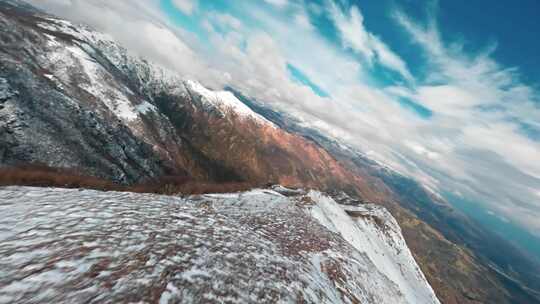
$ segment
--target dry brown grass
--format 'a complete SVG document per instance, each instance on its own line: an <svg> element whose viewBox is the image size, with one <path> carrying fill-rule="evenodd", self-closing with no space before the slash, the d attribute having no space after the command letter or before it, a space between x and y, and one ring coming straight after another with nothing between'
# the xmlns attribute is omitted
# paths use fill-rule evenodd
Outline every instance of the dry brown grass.
<svg viewBox="0 0 540 304"><path fill-rule="evenodd" d="M73 169L63 169L53 168L42 165L33 164L21 166L0 168L0 186L19 185L27 186L44 187L80 188L87 188L107 191L116 190L121 190L122 187L112 182L91 176L85 176L78 173Z"/></svg>
<svg viewBox="0 0 540 304"><path fill-rule="evenodd" d="M210 193L228 193L244 191L261 186L256 184L247 182L225 182L219 183L203 181L189 180L182 182L171 181L171 177L165 177L153 181L129 187L127 191L142 193L152 193L170 195L174 195L178 194L185 195L192 195Z"/></svg>
<svg viewBox="0 0 540 304"><path fill-rule="evenodd" d="M186 195L212 193L223 193L245 191L257 187L262 185L248 182L229 182L219 183L194 180L187 176L165 176L139 184L128 186L120 185L111 181L92 176L84 175L80 174L78 170L72 169L61 169L48 167L48 166L32 164L21 166L0 168L0 186L12 186L16 185L21 186L48 187L71 188L81 188L105 191L126 191L140 193L150 193L170 195Z"/></svg>

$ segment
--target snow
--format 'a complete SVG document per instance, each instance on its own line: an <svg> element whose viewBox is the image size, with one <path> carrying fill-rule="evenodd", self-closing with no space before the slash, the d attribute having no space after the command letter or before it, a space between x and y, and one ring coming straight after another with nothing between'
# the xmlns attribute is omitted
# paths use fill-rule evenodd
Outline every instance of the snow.
<svg viewBox="0 0 540 304"><path fill-rule="evenodd" d="M61 32L73 36L73 37L83 41L113 41L112 36L104 33L94 31L88 27L82 24L75 24L69 21L52 17L44 18L48 22L39 22L37 25L42 28L50 31L57 32Z"/></svg>
<svg viewBox="0 0 540 304"><path fill-rule="evenodd" d="M77 39L73 41L73 45L67 45L49 34L44 33L52 50L48 57L55 67L52 69L55 76L67 83L69 79L65 79L69 73L65 73L65 69L77 63L81 65L89 80L88 84L83 84L79 86L103 102L107 108L119 118L126 122L131 122L143 115L156 110L151 103L145 102L137 106L130 101L127 95L133 95L129 88L116 88L111 81L107 71L94 60L94 49L100 49L100 55L104 56L114 65L125 73L133 74L138 78L142 85L141 91L162 90L178 95L183 95L187 92L198 97L205 107L209 109L216 109L226 115L232 114L243 120L253 121L258 124L275 128L274 124L253 111L230 92L226 91L211 91L196 81L184 79L175 72L132 55L116 43L111 36L94 31L86 26L55 18L45 18L48 22L39 22L38 26L46 30L70 35ZM72 62L66 61L66 55L72 57Z"/></svg>
<svg viewBox="0 0 540 304"><path fill-rule="evenodd" d="M201 100L206 106L215 107L221 110L225 113L232 112L244 119L248 118L258 123L273 126L273 123L255 112L242 102L232 93L228 91L213 91L206 88L203 85L196 81L190 80L185 80L184 84L187 90L201 97Z"/></svg>
<svg viewBox="0 0 540 304"><path fill-rule="evenodd" d="M408 303L440 303L434 293L414 259L402 236L400 227L387 210L382 207L372 204L368 204L355 207L351 206L340 206L332 199L318 192L312 191L308 194L317 204L309 211L322 225L339 234L359 251L367 255L376 267L380 271L399 287L399 289L404 295ZM356 216L349 216L345 211L355 212ZM380 219L378 224L374 218ZM383 224L382 228L379 223Z"/></svg>
<svg viewBox="0 0 540 304"><path fill-rule="evenodd" d="M133 106L124 94L115 89L108 88L103 84L108 82L104 78L103 74L108 73L79 46L74 46L65 48L72 53L72 54L82 66L84 72L88 77L90 81L88 84L81 84L80 86L103 102L116 116L128 122L137 119L138 116Z"/></svg>
<svg viewBox="0 0 540 304"><path fill-rule="evenodd" d="M145 101L139 105L136 106L137 111L142 114L147 114L150 112L158 112L158 109L152 104L147 101Z"/></svg>
<svg viewBox="0 0 540 304"><path fill-rule="evenodd" d="M173 284L169 283L168 282L166 290L161 294L161 295L159 303L161 304L165 304L169 303L172 299L179 296L179 291Z"/></svg>
<svg viewBox="0 0 540 304"><path fill-rule="evenodd" d="M131 122L139 118L139 113L153 109L143 103L143 107L139 109L133 105L127 96L128 92L123 88L116 87L115 83L112 75L94 59L94 49L86 43L74 41L70 43L61 42L53 36L49 34L44 34L47 39L47 45L50 50L46 57L42 58L44 64L50 72L44 76L54 81L58 87L62 88L62 83L66 84L75 83L82 89L92 95L117 117L127 123ZM94 39L101 36L98 33L92 32L84 27L76 27L67 21L56 19L51 19L52 23L39 23L39 26L50 31L60 32L71 35L85 41L91 37ZM70 71L75 67L80 67L79 73L84 75L85 80L75 79L74 75L78 74ZM107 35L103 35L104 40Z"/></svg>
<svg viewBox="0 0 540 304"><path fill-rule="evenodd" d="M392 232L390 238L372 221L359 222L348 217L333 200L317 192L287 197L273 190L259 189L239 193L213 194L183 198L147 194L19 187L0 188L0 262L0 298L8 302L26 302L30 301L64 303L85 302L134 302L187 303L226 302L235 303L296 303L300 298L309 303L436 303L420 296L432 292L427 282L413 282L407 287L396 281L385 264L378 260L374 252L390 254L397 249L407 251L398 234ZM354 210L385 218L390 215L378 208ZM313 207L299 204L308 195L317 203ZM354 238L357 233L368 233L364 239ZM415 286L413 297L408 296L410 286ZM409 272L407 265L401 265L404 272ZM362 248L355 242L364 241ZM412 281L421 277L409 276Z"/></svg>

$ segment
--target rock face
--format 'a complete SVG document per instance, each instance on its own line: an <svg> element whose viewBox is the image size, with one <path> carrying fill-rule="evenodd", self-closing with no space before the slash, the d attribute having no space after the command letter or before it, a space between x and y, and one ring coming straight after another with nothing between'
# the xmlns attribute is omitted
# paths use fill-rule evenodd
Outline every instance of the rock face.
<svg viewBox="0 0 540 304"><path fill-rule="evenodd" d="M256 190L235 194L207 195L185 198L98 191L9 187L0 189L0 267L0 301L14 303L113 303L117 302L192 303L311 303L439 303L412 256L393 217L381 207L373 205L341 206L329 197L314 191L285 196L274 190ZM352 208L356 214L351 217L345 212Z"/></svg>
<svg viewBox="0 0 540 304"><path fill-rule="evenodd" d="M47 22L30 11L5 3L0 3L0 107L0 163L7 164L38 162L57 167L81 167L91 174L110 177L122 182L131 181L160 174L162 170L159 159L153 155L151 146L136 136L120 119L125 117L113 117L110 112L100 111L107 106L117 106L121 108L124 98L119 92L128 92L126 88L115 82L108 83L107 88L99 85L107 83L108 76L91 57L66 34L50 35L48 30L40 27L42 21L44 28ZM109 100L118 101L114 104L106 104ZM100 96L108 96L101 100Z"/></svg>

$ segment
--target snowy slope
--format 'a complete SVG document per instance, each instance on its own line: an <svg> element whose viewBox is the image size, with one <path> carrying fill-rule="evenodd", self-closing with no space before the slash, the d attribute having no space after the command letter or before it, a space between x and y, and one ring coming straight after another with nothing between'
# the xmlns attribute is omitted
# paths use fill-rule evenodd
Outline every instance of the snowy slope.
<svg viewBox="0 0 540 304"><path fill-rule="evenodd" d="M211 108L218 109L224 114L233 113L243 119L250 119L258 123L263 124L274 125L272 123L262 116L253 111L230 92L226 91L213 91L206 88L197 81L187 80L183 82L187 90L193 95L195 95L200 98L204 105Z"/></svg>
<svg viewBox="0 0 540 304"><path fill-rule="evenodd" d="M200 114L189 125L205 125L211 117L218 121L224 121L235 127L231 132L236 132L236 128L253 126L252 122L266 126L274 126L244 105L232 93L210 90L196 82L183 79L181 75L136 56L115 42L109 35L97 32L87 27L41 13L28 10L0 1L0 36L10 38L0 39L0 60L3 64L0 73L0 165L24 163L40 163L55 167L75 167L91 175L95 175L123 183L135 183L162 175L164 171L183 174L187 171L195 176L209 178L220 174L215 162L200 154L200 148L191 144L192 139L203 137L185 133L193 130L179 130L195 113ZM217 132L221 130L204 127L209 132Z"/></svg>
<svg viewBox="0 0 540 304"><path fill-rule="evenodd" d="M62 45L55 37L49 35L51 51L47 56L54 77L66 77L65 68L71 66L80 64L83 73L87 76L89 84L81 87L97 98L103 101L108 108L120 118L129 121L136 120L140 111L136 110L142 106L133 105L129 98L130 92L124 88L110 88L105 69L95 59L97 50L118 69L134 75L143 86L142 91L157 91L162 90L171 91L178 95L188 93L199 98L207 108L216 109L225 114L233 113L243 119L249 119L259 123L271 125L273 124L253 111L228 91L215 91L208 89L197 81L184 79L174 72L142 59L135 56L116 43L110 35L99 33L83 25L77 25L65 20L48 17L46 22L37 24L42 28L52 32L66 34L72 36L77 40L73 46ZM144 101L143 109L153 109L149 101ZM147 111L142 111L143 115Z"/></svg>
<svg viewBox="0 0 540 304"><path fill-rule="evenodd" d="M402 236L400 227L390 213L383 207L373 204L354 206L338 205L334 200L317 192L313 191L308 194L317 204L309 211L323 225L330 230L339 234L360 252L366 254L379 270L399 287L408 303L438 303L436 296L414 259Z"/></svg>
<svg viewBox="0 0 540 304"><path fill-rule="evenodd" d="M46 77L55 82L59 88L75 84L81 89L95 98L97 103L102 103L112 113L126 123L139 119L139 115L134 100L130 100L130 94L129 89L120 85L113 81L114 76L101 65L96 59L96 50L87 42L91 42L86 36L93 37L90 32L82 28L78 29L69 22L63 20L49 19L49 23L37 23L40 27L54 33L61 33L71 35L81 40L74 40L72 44L64 42L59 38L49 34L44 35L48 38L47 44L48 52L39 57L43 66L49 73ZM74 67L79 69L77 73L70 72Z"/></svg>
<svg viewBox="0 0 540 304"><path fill-rule="evenodd" d="M384 265L384 258L378 255L404 249L399 233L393 232L391 238L381 237L385 234L373 221L347 220L342 210L329 198L317 192L287 196L272 190L253 190L245 193L207 195L183 198L127 193L19 187L0 188L0 281L0 303L24 303L127 302L238 303L436 303L435 299L422 297L433 292L421 276L407 275L411 267L401 269L412 283L405 291ZM343 220L340 225L353 225L354 233L369 233L361 249L328 223ZM410 256L405 256L401 262L416 265ZM379 246L371 250L364 247Z"/></svg>

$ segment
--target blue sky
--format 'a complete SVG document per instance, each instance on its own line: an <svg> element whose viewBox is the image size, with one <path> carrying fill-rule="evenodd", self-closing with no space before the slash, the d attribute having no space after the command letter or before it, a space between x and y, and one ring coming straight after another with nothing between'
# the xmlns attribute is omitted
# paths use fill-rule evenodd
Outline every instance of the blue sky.
<svg viewBox="0 0 540 304"><path fill-rule="evenodd" d="M37 4L58 14L90 24L108 33L131 50L188 78L193 78L214 89L230 86L266 104L299 117L307 124L356 147L371 157L417 180L436 195L450 193L462 203L474 204L474 208L460 208L481 219L492 218L509 224L527 240L540 238L540 65L540 17L540 1L522 0L519 5L500 1L429 0L419 1L403 0L383 1L361 0L255 0L251 1L189 0L104 1L100 0L32 0ZM505 229L503 225L490 225L494 229Z"/></svg>

